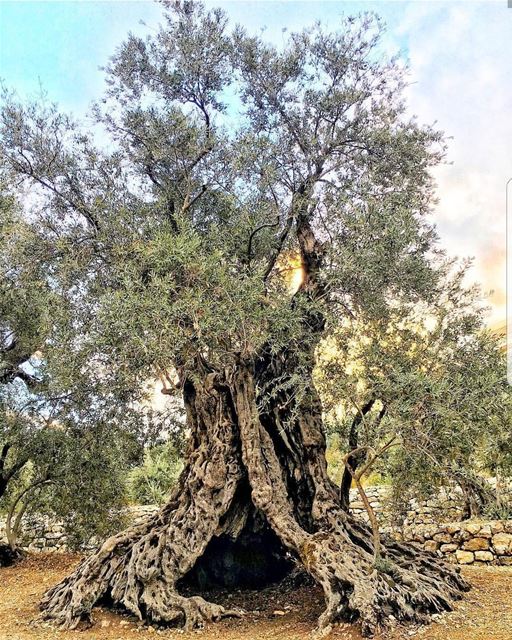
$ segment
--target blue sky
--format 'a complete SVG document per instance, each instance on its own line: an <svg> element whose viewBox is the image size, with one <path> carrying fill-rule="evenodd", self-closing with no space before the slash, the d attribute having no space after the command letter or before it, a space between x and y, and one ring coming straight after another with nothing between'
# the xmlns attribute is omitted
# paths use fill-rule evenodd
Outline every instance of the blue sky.
<svg viewBox="0 0 512 640"><path fill-rule="evenodd" d="M489 299L493 306L493 322L505 316L505 183L512 175L512 119L508 119L512 101L512 11L505 0L482 2L385 2L234 0L206 4L223 7L233 19L253 31L265 30L265 37L276 42L283 39L283 29L294 30L319 19L334 29L340 14L372 9L383 17L389 28L384 46L393 51L400 50L410 63L412 84L408 91L409 108L424 122L438 121L439 126L451 137L449 159L453 164L436 169L440 200L435 214L442 241L451 254L475 257L474 278L482 282L485 290L495 290ZM157 24L161 8L150 1L67 1L41 2L0 0L0 77L9 88L16 88L22 96L36 95L41 85L64 110L84 115L91 101L101 96L104 86L102 74L99 70L129 30L143 33ZM148 27L138 24L143 19Z"/></svg>
<svg viewBox="0 0 512 640"><path fill-rule="evenodd" d="M103 76L97 69L104 64L128 31L143 33L148 29L140 24L141 19L150 27L157 24L162 9L152 1L95 0L42 1L0 0L0 76L8 86L16 86L20 92L30 94L38 91L39 83L63 108L81 112L103 90ZM340 15L370 9L382 14L390 24L397 21L403 3L320 1L236 1L206 3L212 6L222 6L234 20L256 31L264 29L267 38L278 41L282 38L282 29L295 30L318 19L334 28Z"/></svg>

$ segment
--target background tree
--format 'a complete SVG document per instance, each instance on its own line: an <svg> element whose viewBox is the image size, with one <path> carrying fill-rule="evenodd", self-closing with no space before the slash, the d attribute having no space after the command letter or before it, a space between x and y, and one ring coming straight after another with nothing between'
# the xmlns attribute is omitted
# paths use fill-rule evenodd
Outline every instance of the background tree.
<svg viewBox="0 0 512 640"><path fill-rule="evenodd" d="M39 267L30 260L33 236L28 225L22 221L16 200L2 184L0 195L0 270L2 276L0 280L0 501L5 502L5 496L13 482L17 481L34 453L44 445L41 441L40 430L30 410L24 411L30 403L31 391L39 382L33 366L35 355L46 336L48 291L45 280L40 277ZM0 564L9 564L20 556L14 545L0 545Z"/></svg>
<svg viewBox="0 0 512 640"><path fill-rule="evenodd" d="M496 425L502 423L509 408L510 392L506 380L506 363L497 337L484 329L484 311L478 290L464 287L463 282L467 272L467 264L456 269L451 261L442 266L445 276L441 279L433 302L417 306L414 310L397 308L386 319L365 317L341 327L330 339L318 370L317 381L323 394L331 430L341 436L336 443L349 451L358 447L377 447L391 437L399 438L399 443L380 464L380 473L392 483L396 504L405 507L412 493L430 495L443 484L457 483L463 491L466 517L479 516L496 501L493 490L482 474L491 470L501 457L496 446ZM343 503L347 507L351 474L345 469L340 486ZM364 459L364 454L352 457L351 467L356 468ZM502 453L507 450L502 441Z"/></svg>
<svg viewBox="0 0 512 640"><path fill-rule="evenodd" d="M13 552L17 550L23 517L35 511L40 515L47 514L64 521L70 547L85 544L92 536L109 534L120 524L119 509L125 502L125 476L127 466L137 460L138 447L126 428L116 431L116 425L111 421L106 429L88 403L87 410L74 400L71 387L65 393L55 390L43 354L51 339L55 296L45 263L39 259L43 249L38 236L20 214L20 207L5 187L0 202L0 266L2 273L0 288L0 335L2 348L0 354L0 508L7 516L6 527L9 544ZM17 554L8 553L10 559Z"/></svg>
<svg viewBox="0 0 512 640"><path fill-rule="evenodd" d="M44 446L39 452L33 451L30 460L20 477L10 485L9 490L0 503L6 512L6 533L9 544L15 551L23 538L23 519L40 518L46 515L51 519L63 523L67 547L78 549L90 544L91 539L101 539L117 530L124 522L122 507L126 506L126 489L125 482L127 465L126 454L112 429L107 432L103 429L103 440L96 425L84 433L52 427L46 428L43 436Z"/></svg>
<svg viewBox="0 0 512 640"><path fill-rule="evenodd" d="M488 435L482 444L482 448L479 452L478 461L483 468L493 474L496 480L495 502L485 506L485 513L488 517L506 519L511 517L512 509L509 483L512 476L512 457L510 433L510 426L512 419L512 395L507 382L503 378L496 389L497 405L489 419L489 428Z"/></svg>
<svg viewBox="0 0 512 640"><path fill-rule="evenodd" d="M40 266L32 260L34 235L27 224L23 222L15 200L4 187L0 195L0 267L2 275L0 283L0 499L6 491L9 483L23 468L30 458L30 450L37 432L32 416L23 410L24 406L30 403L30 389L37 385L38 380L34 367L37 352L43 342L47 332L50 295L45 276L41 276Z"/></svg>
<svg viewBox="0 0 512 640"><path fill-rule="evenodd" d="M318 344L343 318L369 307L385 312L398 301L427 299L436 280L434 232L428 220L433 188L429 170L443 158L442 134L406 117L402 96L405 76L402 64L379 54L380 23L370 15L343 20L338 32L328 33L318 26L291 35L280 49L229 25L222 11L206 11L199 3L166 3L162 28L144 40L130 35L107 66L108 95L95 113L109 136L109 151L96 147L91 136L49 104L27 105L6 94L1 115L0 139L4 169L34 190L26 215L44 253L41 257L56 303L52 330L44 351L54 390L87 403L100 422L119 421L146 398L149 380L159 376L173 382L184 403L190 437L186 461L178 484L159 513L109 539L69 577L44 595L42 616L75 628L104 594L142 618L189 627L232 613L197 596L185 597L179 587L202 578L217 579L213 566L224 554L241 559L247 544L262 561L257 571L260 582L278 578L291 554L324 589L326 606L317 631L326 635L335 619L359 617L367 635L390 619L425 621L430 613L447 609L467 586L457 573L432 556L387 540L380 551L386 562L376 567L371 532L341 509L337 490L327 473L321 403L311 378ZM300 258L303 279L292 292L278 270L290 256Z"/></svg>

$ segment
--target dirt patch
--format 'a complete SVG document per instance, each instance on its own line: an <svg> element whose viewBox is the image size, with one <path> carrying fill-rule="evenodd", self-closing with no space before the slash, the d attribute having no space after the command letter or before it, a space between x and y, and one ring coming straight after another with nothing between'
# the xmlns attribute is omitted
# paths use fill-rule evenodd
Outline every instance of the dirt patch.
<svg viewBox="0 0 512 640"><path fill-rule="evenodd" d="M173 640L253 640L307 640L323 607L322 594L316 587L302 586L292 591L277 588L218 595L218 600L244 609L247 613L242 619L229 619L195 632L186 633L173 629L162 630L142 625L132 617L97 608L94 612L95 627L78 632L63 632L42 626L34 626L31 622L37 614L37 604L43 592L64 577L81 559L75 555L54 553L29 556L16 566L0 569L0 640L131 640L136 638L163 637ZM400 640L408 638L420 638L424 640L512 640L512 567L469 567L464 569L465 575L474 587L453 613L442 615L432 626L417 628L398 628L384 635L381 640ZM335 640L362 640L356 625L340 625L335 628L331 637Z"/></svg>

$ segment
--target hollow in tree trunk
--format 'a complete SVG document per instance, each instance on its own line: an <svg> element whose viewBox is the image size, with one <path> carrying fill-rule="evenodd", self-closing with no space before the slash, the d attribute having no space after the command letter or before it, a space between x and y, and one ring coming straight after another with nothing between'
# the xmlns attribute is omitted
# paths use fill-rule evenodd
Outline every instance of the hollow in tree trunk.
<svg viewBox="0 0 512 640"><path fill-rule="evenodd" d="M284 576L290 565L288 557L299 563L323 589L326 607L318 622L317 635L327 635L337 619L359 619L366 636L385 624L391 614L397 619L426 622L430 614L451 609L452 603L467 587L455 568L446 566L432 554L384 538L379 568L374 565L372 536L368 527L350 517L340 506L338 490L327 475L324 438L318 399L313 391L302 399L300 409L283 424L283 404L262 410L256 392L270 366L263 359L256 363L242 362L232 370L204 375L201 383L188 380L183 387L191 438L186 465L176 489L165 506L145 521L108 539L94 554L84 560L72 574L46 593L41 603L42 617L70 629L90 620L92 607L104 599L122 606L140 618L155 623L176 623L189 629L226 616L239 614L197 596L184 596L186 585L204 586L215 582L230 586L259 586Z"/></svg>

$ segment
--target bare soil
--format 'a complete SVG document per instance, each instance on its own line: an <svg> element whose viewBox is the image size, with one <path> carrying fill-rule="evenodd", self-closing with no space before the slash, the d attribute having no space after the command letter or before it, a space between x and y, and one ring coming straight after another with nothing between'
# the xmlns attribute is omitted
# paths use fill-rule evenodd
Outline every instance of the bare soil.
<svg viewBox="0 0 512 640"><path fill-rule="evenodd" d="M305 586L292 590L278 586L259 591L245 591L232 594L219 594L216 601L245 609L246 613L241 619L229 619L194 632L185 633L177 629L161 629L143 625L132 617L100 608L94 610L94 627L79 631L59 631L47 626L32 623L38 612L37 606L42 593L69 573L79 560L79 556L68 554L40 554L27 557L16 566L0 569L0 640L126 640L163 637L169 640L281 640L307 640L323 607L322 593L314 587ZM379 640L400 640L408 638L418 638L422 640L512 640L512 567L482 567L464 567L463 573L474 587L453 612L442 616L427 627L398 627L381 636ZM362 640L357 625L344 624L335 627L331 639Z"/></svg>

